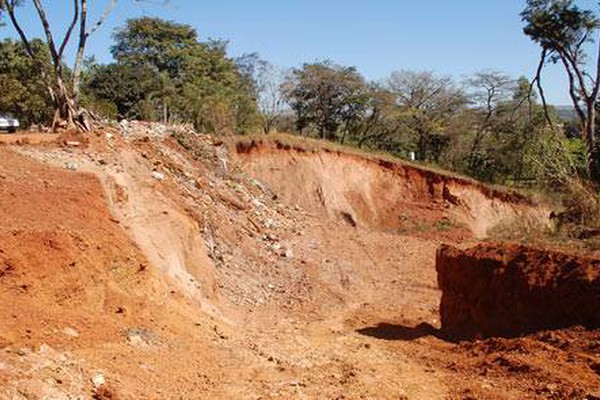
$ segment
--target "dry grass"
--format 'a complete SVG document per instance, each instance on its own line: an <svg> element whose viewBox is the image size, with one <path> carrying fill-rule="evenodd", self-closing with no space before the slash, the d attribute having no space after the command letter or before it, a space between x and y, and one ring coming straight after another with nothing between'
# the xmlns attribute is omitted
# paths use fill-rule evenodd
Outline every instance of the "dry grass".
<svg viewBox="0 0 600 400"><path fill-rule="evenodd" d="M594 188L580 179L574 178L558 191L548 201L556 204L555 210L551 215L551 226L545 226L533 225L527 221L520 219L505 221L492 229L489 233L489 241L510 241L532 246L551 248L563 251L582 253L588 253L600 254L600 197Z"/></svg>

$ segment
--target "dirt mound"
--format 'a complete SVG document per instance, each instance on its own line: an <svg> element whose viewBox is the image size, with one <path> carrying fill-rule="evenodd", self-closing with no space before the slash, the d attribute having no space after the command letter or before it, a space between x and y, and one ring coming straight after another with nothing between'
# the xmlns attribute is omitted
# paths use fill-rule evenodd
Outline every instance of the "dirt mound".
<svg viewBox="0 0 600 400"><path fill-rule="evenodd" d="M0 399L40 398L91 398L94 391L91 378L100 372L107 383L96 388L96 396L115 385L122 398L166 398L137 382L151 382L155 376L173 373L183 376L190 367L190 360L178 362L183 358L176 355L165 371L159 360L175 354L188 353L192 357L212 360L205 341L194 345L192 350L167 350L174 343L186 347L195 341L194 335L210 336L214 324L195 323L204 315L196 305L192 305L169 279L159 274L109 210L103 186L95 175L73 171L64 167L52 168L4 148L0 148L0 301L4 306L0 310ZM158 390L161 385L155 382L152 386ZM132 334L139 331L144 332L144 336Z"/></svg>
<svg viewBox="0 0 600 400"><path fill-rule="evenodd" d="M471 338L497 336L514 336L542 329L552 329L576 325L581 325L592 328L600 326L600 273L600 260L553 251L531 248L520 245L482 244L464 251L448 245L441 246L437 253L436 262L439 286L443 293L440 308L443 331L453 338Z"/></svg>
<svg viewBox="0 0 600 400"><path fill-rule="evenodd" d="M534 224L547 224L549 212L542 207L535 206L531 200L516 193L496 190L480 183L403 163L327 149L306 149L300 146L293 146L277 140L253 140L235 142L235 154L246 172L267 184L277 195L308 210L325 213L331 217L343 219L352 225L414 234L425 231L438 231L438 236L444 237L445 232L452 231L455 239L473 236L478 238L485 237L489 229L504 221L516 219L528 221Z"/></svg>

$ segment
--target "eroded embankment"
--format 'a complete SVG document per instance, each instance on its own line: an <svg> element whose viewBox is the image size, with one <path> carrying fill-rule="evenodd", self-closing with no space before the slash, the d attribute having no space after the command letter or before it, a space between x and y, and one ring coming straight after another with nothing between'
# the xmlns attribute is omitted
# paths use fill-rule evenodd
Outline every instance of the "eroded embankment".
<svg viewBox="0 0 600 400"><path fill-rule="evenodd" d="M465 227L465 236L486 237L490 229L502 222L519 219L520 223L547 224L548 210L518 193L498 190L469 179L443 174L408 164L326 149L308 150L299 146L291 146L277 140L238 141L235 145L235 155L247 173L267 183L271 189L287 201L294 202L309 210L319 210L333 217L342 217L350 223L370 228L379 228L406 231L436 228L443 230L450 225L456 233L458 227Z"/></svg>
<svg viewBox="0 0 600 400"><path fill-rule="evenodd" d="M577 325L593 328L600 326L600 260L548 250L531 248L520 245L482 244L467 250L444 245L437 252L436 264L439 286L443 293L440 308L443 329L447 335L456 338L476 338L495 336L514 336L542 329L553 329Z"/></svg>

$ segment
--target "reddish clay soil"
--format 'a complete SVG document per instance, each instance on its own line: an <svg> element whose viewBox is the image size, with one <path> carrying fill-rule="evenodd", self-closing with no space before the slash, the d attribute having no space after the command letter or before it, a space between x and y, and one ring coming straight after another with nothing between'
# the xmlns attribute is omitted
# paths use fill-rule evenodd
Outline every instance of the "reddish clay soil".
<svg viewBox="0 0 600 400"><path fill-rule="evenodd" d="M465 250L443 244L438 250L436 260L439 286L443 293L440 308L442 327L445 334L455 338L471 339L477 337L516 336L545 329L580 325L591 329L600 327L600 307L596 307L600 302L600 260L551 250L531 248L521 245L487 243Z"/></svg>
<svg viewBox="0 0 600 400"><path fill-rule="evenodd" d="M15 144L19 145L24 144L36 144L53 142L57 142L57 135L49 133L39 133L19 132L12 134L4 133L0 132L0 144Z"/></svg>
<svg viewBox="0 0 600 400"><path fill-rule="evenodd" d="M110 128L92 133L86 147L56 144L0 146L0 305L0 399L74 399L78 398L171 399L595 399L600 397L600 331L579 327L534 333L524 337L456 343L446 340L440 331L439 296L435 266L436 250L442 243L474 242L499 220L521 217L544 223L541 211L521 199L506 198L476 185L438 178L432 194L427 176L412 171L403 181L399 171L353 155L302 152L267 146L242 154L207 136L176 131L174 137L143 125L125 134Z"/></svg>

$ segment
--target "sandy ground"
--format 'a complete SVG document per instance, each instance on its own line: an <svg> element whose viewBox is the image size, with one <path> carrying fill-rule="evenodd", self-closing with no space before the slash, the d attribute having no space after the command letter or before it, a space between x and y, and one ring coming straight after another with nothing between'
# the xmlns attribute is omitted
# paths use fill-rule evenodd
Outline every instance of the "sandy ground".
<svg viewBox="0 0 600 400"><path fill-rule="evenodd" d="M435 269L435 251L440 243L475 242L463 225L436 224L437 219L460 211L449 206L420 204L410 216L429 222L401 227L357 226L302 201L302 197L286 196L242 162L232 162L225 147L205 135L177 141L169 136L140 134L121 137L115 131L98 132L88 147L65 148L54 145L0 146L0 304L0 399L75 399L79 398L160 399L593 399L600 397L600 332L576 328L535 334L523 338L451 343L439 335L439 299ZM303 193L301 183L289 181L296 188L288 193ZM282 164L290 156L281 152Z"/></svg>
<svg viewBox="0 0 600 400"><path fill-rule="evenodd" d="M48 143L55 142L57 138L57 134L47 133L36 133L22 132L20 131L13 134L6 133L0 131L0 144L33 144Z"/></svg>

